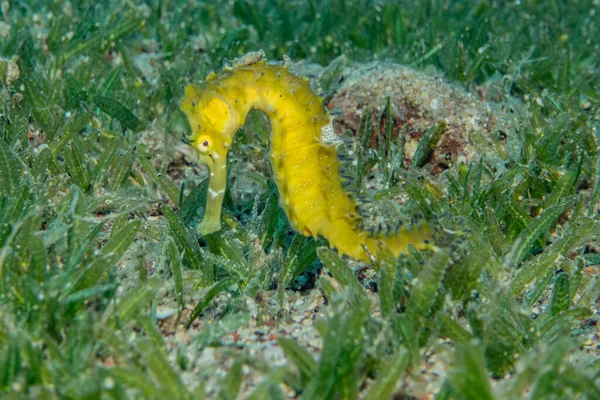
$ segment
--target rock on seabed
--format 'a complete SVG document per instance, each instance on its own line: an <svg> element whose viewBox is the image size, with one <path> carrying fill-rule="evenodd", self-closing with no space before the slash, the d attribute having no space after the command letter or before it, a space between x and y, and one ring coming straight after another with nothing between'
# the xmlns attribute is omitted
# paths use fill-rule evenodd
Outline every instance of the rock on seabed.
<svg viewBox="0 0 600 400"><path fill-rule="evenodd" d="M371 135L371 146L376 149L378 132L384 133L386 97L390 96L393 122L393 135L395 141L400 132L405 132L403 149L406 168L410 165L419 141L428 129L444 121L446 128L428 162L432 174L436 176L456 163L478 160L481 155L489 162L502 168L508 138L516 129L514 105L503 102L486 102L457 86L447 83L441 76L429 75L406 66L388 62L374 62L372 63L346 66L335 79L333 93L327 104L328 109L343 111L334 120L334 129L339 133L349 130L355 135L358 130L361 115L368 108L372 110L373 128Z"/></svg>

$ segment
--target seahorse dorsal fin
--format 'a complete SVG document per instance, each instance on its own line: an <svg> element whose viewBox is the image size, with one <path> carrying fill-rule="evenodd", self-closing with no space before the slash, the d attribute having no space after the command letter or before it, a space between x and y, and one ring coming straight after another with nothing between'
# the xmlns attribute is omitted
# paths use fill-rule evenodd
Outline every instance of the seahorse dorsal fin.
<svg viewBox="0 0 600 400"><path fill-rule="evenodd" d="M323 143L328 144L332 144L336 145L343 144L343 140L336 134L331 123L329 123L321 128L321 139Z"/></svg>

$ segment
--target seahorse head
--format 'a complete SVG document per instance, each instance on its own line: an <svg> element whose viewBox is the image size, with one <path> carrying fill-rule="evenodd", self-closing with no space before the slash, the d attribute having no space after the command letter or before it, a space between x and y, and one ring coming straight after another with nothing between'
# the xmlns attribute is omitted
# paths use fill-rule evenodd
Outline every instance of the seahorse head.
<svg viewBox="0 0 600 400"><path fill-rule="evenodd" d="M226 187L226 162L227 154L232 142L233 136L240 127L240 117L237 111L233 109L227 101L218 91L218 87L213 78L201 84L186 86L185 95L179 106L187 116L192 131L191 144L197 151L199 155L199 162L208 166L210 174L205 215L203 222L197 226L197 232L204 235L220 230L220 220L221 206Z"/></svg>
<svg viewBox="0 0 600 400"><path fill-rule="evenodd" d="M192 132L191 139L192 146L198 151L201 163L205 163L211 168L215 164L220 164L219 160L225 160L234 135L240 125L240 119L236 112L232 109L225 99L220 96L212 86L210 81L199 85L188 85L185 90L185 95L180 104L181 108L188 118Z"/></svg>

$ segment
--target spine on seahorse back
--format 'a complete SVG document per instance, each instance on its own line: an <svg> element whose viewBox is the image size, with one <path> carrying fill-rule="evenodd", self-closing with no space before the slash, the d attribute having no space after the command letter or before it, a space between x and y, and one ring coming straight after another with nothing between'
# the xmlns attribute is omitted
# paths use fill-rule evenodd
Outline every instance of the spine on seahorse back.
<svg viewBox="0 0 600 400"><path fill-rule="evenodd" d="M219 76L212 74L200 86L188 86L181 107L188 117L193 132L192 143L199 151L201 161L206 163L211 171L205 219L199 226L199 233L206 234L220 229L219 219L222 197L225 187L225 159L234 134L241 127L250 109L257 109L267 114L271 127L270 156L274 177L280 196L280 203L293 227L304 235L323 236L340 252L357 259L368 260L363 245L375 254L375 241L380 240L386 243L395 256L406 250L408 243L420 248L427 247L432 231L426 226L410 231L403 229L394 235L376 238L360 229L361 221L355 201L344 191L339 173L336 145L326 142L323 137L324 130L330 126L331 118L323 106L321 98L312 92L306 79L290 74L285 67L270 65L262 61L249 65L242 65L222 72Z"/></svg>

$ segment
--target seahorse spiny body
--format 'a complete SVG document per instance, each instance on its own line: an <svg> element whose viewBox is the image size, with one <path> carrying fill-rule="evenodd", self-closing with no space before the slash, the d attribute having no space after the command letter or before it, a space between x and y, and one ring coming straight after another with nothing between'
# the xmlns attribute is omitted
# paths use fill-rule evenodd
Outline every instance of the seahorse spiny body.
<svg viewBox="0 0 600 400"><path fill-rule="evenodd" d="M307 79L293 75L283 66L272 65L260 61L224 69L219 75L211 73L203 83L187 86L180 105L189 120L192 131L191 143L198 151L201 163L207 164L210 171L209 186L204 220L197 226L197 232L204 235L220 230L220 213L226 185L226 158L234 135L244 123L246 116L252 108L265 112L270 122L271 130L270 158L275 182L280 194L280 204L294 229L307 236L322 236L341 253L360 260L370 261L364 247L376 255L375 241L384 241L396 257L411 244L419 248L430 247L429 242L433 233L430 227L424 226L410 230L402 228L394 235L375 238L370 232L361 230L361 219L355 201L342 189L336 145L331 143L331 117L323 106L322 99L310 89Z"/></svg>

